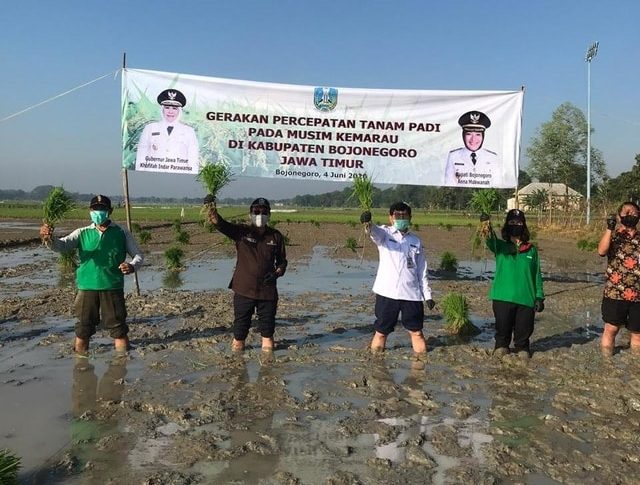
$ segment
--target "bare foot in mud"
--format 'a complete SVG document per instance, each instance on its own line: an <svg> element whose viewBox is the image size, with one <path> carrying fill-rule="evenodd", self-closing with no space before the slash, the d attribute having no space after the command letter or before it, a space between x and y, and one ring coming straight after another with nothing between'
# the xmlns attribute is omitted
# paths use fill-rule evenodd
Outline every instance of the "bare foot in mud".
<svg viewBox="0 0 640 485"><path fill-rule="evenodd" d="M427 350L426 345L426 341L422 332L423 331L410 331L411 340L413 351L417 354L426 354Z"/></svg>
<svg viewBox="0 0 640 485"><path fill-rule="evenodd" d="M74 349L75 353L82 356L88 354L89 344L89 340L87 339L82 339L78 337L75 338Z"/></svg>
<svg viewBox="0 0 640 485"><path fill-rule="evenodd" d="M232 342L231 348L233 352L243 352L245 348L245 342L241 340L237 340L234 338Z"/></svg>
<svg viewBox="0 0 640 485"><path fill-rule="evenodd" d="M267 338L263 337L262 340L262 351L265 352L273 352L274 348L274 342L273 338Z"/></svg>
<svg viewBox="0 0 640 485"><path fill-rule="evenodd" d="M115 338L114 340L114 344L116 353L121 354L126 354L126 353L130 348L129 341L128 337L124 337L122 338Z"/></svg>
<svg viewBox="0 0 640 485"><path fill-rule="evenodd" d="M384 334L376 331L374 335L370 345L370 349L372 353L379 353L384 352L387 338Z"/></svg>

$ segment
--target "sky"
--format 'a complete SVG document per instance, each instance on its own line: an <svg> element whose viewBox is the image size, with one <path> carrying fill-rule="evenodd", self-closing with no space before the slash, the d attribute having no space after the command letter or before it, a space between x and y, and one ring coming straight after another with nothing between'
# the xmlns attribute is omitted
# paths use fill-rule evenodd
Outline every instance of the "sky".
<svg viewBox="0 0 640 485"><path fill-rule="evenodd" d="M591 66L591 102L592 146L602 151L610 176L630 170L640 149L640 27L640 3L636 0L609 1L575 0L502 1L352 0L313 2L302 0L221 0L217 1L73 0L54 2L23 0L3 3L0 59L3 70L1 119L107 74L105 78L0 123L0 189L30 190L39 185L63 185L69 192L122 194L120 101L121 85L119 71L126 51L127 67L235 79L292 84L361 88L451 90L517 90L525 86L522 142L520 164L526 171L526 150L542 123L549 121L555 108L568 101L587 113L587 48L599 40L599 51ZM344 189L344 183L246 178L237 178L220 196L282 198ZM197 197L205 193L192 176L128 172L130 196Z"/></svg>

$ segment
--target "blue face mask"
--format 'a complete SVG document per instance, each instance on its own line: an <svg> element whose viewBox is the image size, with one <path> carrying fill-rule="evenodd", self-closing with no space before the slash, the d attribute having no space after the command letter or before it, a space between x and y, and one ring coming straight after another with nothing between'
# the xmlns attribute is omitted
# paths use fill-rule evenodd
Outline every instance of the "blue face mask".
<svg viewBox="0 0 640 485"><path fill-rule="evenodd" d="M97 225L101 225L105 223L108 219L108 211L97 210L94 210L90 211L90 213L91 221Z"/></svg>
<svg viewBox="0 0 640 485"><path fill-rule="evenodd" d="M394 227L398 230L402 232L404 232L408 230L410 225L410 220L408 219L398 219L394 220Z"/></svg>

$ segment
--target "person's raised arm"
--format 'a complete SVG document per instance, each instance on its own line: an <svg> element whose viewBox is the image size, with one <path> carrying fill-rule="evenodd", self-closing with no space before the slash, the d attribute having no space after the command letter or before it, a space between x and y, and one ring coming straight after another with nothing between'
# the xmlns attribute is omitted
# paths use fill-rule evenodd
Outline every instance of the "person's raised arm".
<svg viewBox="0 0 640 485"><path fill-rule="evenodd" d="M615 230L617 221L615 215L612 214L607 217L606 222L607 227L600 240L598 246L597 251L600 256L606 256L608 253L610 247L612 236Z"/></svg>

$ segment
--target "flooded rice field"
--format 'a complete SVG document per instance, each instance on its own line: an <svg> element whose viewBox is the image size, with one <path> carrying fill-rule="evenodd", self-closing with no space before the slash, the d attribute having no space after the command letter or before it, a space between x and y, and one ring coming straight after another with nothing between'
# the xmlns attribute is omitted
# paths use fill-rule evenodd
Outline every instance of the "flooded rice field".
<svg viewBox="0 0 640 485"><path fill-rule="evenodd" d="M438 305L424 317L429 352L425 361L413 357L406 332L396 329L383 356L367 352L372 330L374 300L370 290L377 266L375 248L366 242L357 254L341 246L356 229L336 225L295 227L289 228L289 269L281 281L275 352L266 354L260 351L260 335L250 334L247 351L240 355L230 352L231 294L226 288L234 265L233 248L223 244L218 235L193 232L184 271L169 274L163 267L162 252L171 236L154 232L154 242L144 248L149 262L139 273L140 296L136 295L133 278L127 281L127 301L133 348L126 356L114 354L111 338L99 331L92 341L89 359L78 359L72 354L74 282L59 271L54 254L35 244L0 249L0 448L8 448L22 457L21 482L33 484L193 484L197 483L330 484L473 484L636 483L640 464L640 359L629 352L627 334L623 331L613 357L602 357L597 343L603 326L599 310L604 262L554 238L539 238L547 298L545 311L537 316L532 358L526 361L513 356L493 357L493 320L487 295L494 268L491 258L470 258L467 233L425 227L420 234L427 248L436 303L449 291L463 292L470 303L472 322L482 330L477 337L463 339L447 335ZM452 250L461 256L456 274L436 270L441 251Z"/></svg>

